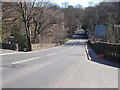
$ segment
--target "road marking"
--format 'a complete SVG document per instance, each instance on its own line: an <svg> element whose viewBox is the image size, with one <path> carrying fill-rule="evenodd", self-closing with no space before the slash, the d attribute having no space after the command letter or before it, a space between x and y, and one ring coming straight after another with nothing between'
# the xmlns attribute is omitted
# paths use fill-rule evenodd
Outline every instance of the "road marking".
<svg viewBox="0 0 120 90"><path fill-rule="evenodd" d="M89 54L89 52L87 46L87 44L85 49L88 59L91 60L91 58Z"/></svg>
<svg viewBox="0 0 120 90"><path fill-rule="evenodd" d="M58 46L46 49L43 49L39 51L35 51L27 52L20 52L10 53L0 54L0 56L8 55L17 54L23 54L34 53L38 52L45 51L57 48L65 46L64 45L65 44L59 46ZM65 43L66 44L70 42L75 42L76 40L75 41L71 40L69 40L69 41ZM75 45L76 44L72 45L75 46Z"/></svg>
<svg viewBox="0 0 120 90"><path fill-rule="evenodd" d="M17 64L25 62L30 61L41 58L39 57L35 57L37 58L26 59L28 60L23 60L11 63L12 64ZM67 49L63 50L57 53L61 53L73 48L76 44L73 45L73 46ZM25 53L32 53L30 52L19 52L17 53L9 53L7 54L12 54ZM57 54L56 52L54 53L52 53L45 56L51 56ZM3 53L2 55L4 55ZM36 50L36 52L37 52L37 51ZM5 55L6 55L6 54L5 53Z"/></svg>
<svg viewBox="0 0 120 90"><path fill-rule="evenodd" d="M58 53L54 53L46 55L47 56L51 56L56 54Z"/></svg>
<svg viewBox="0 0 120 90"><path fill-rule="evenodd" d="M31 67L25 67L27 68L23 70L22 68L19 72L15 72L15 74L10 76L9 74L9 77L6 77L3 83L5 85L8 83L13 82L11 81L17 80L21 77L26 76L31 73L35 72L45 67L46 66L50 65L51 64L56 61L61 60L59 59L63 57L66 55L61 55L63 56L60 56L54 59L49 60L49 62L41 63L40 63L33 65L31 69L29 68ZM25 72L25 73L24 74L24 72ZM21 75L21 73L22 73L22 74Z"/></svg>
<svg viewBox="0 0 120 90"><path fill-rule="evenodd" d="M14 62L10 64L17 64L25 62L30 61L41 58L39 57L35 57L37 58L33 58L25 60Z"/></svg>
<svg viewBox="0 0 120 90"><path fill-rule="evenodd" d="M15 53L10 53L0 54L1 56L6 55L18 54L22 53L24 52L19 52Z"/></svg>
<svg viewBox="0 0 120 90"><path fill-rule="evenodd" d="M65 45L61 45L56 47L45 49L38 51L25 52L20 52L10 53L0 54L0 56L8 55L19 54L23 54L34 53L38 52L45 51L57 48L64 46ZM74 42L74 44L77 40L74 41L70 40L64 44L71 42ZM77 43L75 44L70 48L68 50L74 47ZM61 52L63 52L62 50ZM66 49L66 51L67 51L67 50ZM49 56L49 55L48 54L48 56Z"/></svg>
<svg viewBox="0 0 120 90"><path fill-rule="evenodd" d="M58 52L58 53L62 53L71 49L74 48L75 45L78 45L76 44L72 45L70 48L66 49L63 50Z"/></svg>
<svg viewBox="0 0 120 90"><path fill-rule="evenodd" d="M10 55L17 54L23 54L34 53L38 52L45 51L57 48L64 46L62 45L60 46L59 46L51 48L45 49L38 51L25 52L20 52L10 53L0 54L0 56Z"/></svg>

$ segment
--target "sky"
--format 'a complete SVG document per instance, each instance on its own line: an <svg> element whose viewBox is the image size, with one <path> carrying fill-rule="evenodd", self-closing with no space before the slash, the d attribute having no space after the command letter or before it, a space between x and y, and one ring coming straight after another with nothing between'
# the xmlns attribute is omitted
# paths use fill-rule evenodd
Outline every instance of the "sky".
<svg viewBox="0 0 120 90"><path fill-rule="evenodd" d="M68 5L73 5L74 6L78 4L83 5L81 6L85 7L89 6L89 3L87 3L92 1L93 2L100 2L100 0L53 0L54 2L61 6L62 2L68 2L70 4Z"/></svg>

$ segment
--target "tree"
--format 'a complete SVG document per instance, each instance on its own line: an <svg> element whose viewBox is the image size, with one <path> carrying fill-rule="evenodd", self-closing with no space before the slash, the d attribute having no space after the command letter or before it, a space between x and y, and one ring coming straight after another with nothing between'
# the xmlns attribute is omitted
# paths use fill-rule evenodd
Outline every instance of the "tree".
<svg viewBox="0 0 120 90"><path fill-rule="evenodd" d="M80 7L78 7L74 8L73 6L69 5L66 9L64 8L63 7L64 17L65 21L64 19L65 25L65 27L69 29L68 32L68 37L71 38L74 32L74 30L75 32L78 27L80 28L80 23L81 25L80 21L81 23L81 15L83 14L82 10L84 10Z"/></svg>
<svg viewBox="0 0 120 90"><path fill-rule="evenodd" d="M119 32L118 30L114 30L113 26L120 20L118 19L119 7L118 9L119 5L118 3L110 2L101 2L100 4L96 5L91 7L91 6L87 8L85 8L83 17L82 22L83 25L87 26L88 30L89 28L89 33L92 34L94 33L95 29L95 25L103 25L107 26L107 34L104 40L105 41L109 41L114 43L118 41L117 40L118 34L115 34Z"/></svg>
<svg viewBox="0 0 120 90"><path fill-rule="evenodd" d="M34 37L33 41L35 44L38 35L40 35L42 31L48 27L50 24L51 26L51 20L50 16L49 16L51 12L50 11L51 6L49 2L42 2L40 3L44 3L40 5L33 8L34 12L33 20L34 30Z"/></svg>
<svg viewBox="0 0 120 90"><path fill-rule="evenodd" d="M69 4L69 2L63 2L62 5L63 8L67 8Z"/></svg>

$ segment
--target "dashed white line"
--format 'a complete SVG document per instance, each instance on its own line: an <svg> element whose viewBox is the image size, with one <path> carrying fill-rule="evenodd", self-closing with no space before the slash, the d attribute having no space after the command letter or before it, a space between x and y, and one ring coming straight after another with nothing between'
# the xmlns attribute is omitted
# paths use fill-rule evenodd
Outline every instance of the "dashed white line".
<svg viewBox="0 0 120 90"><path fill-rule="evenodd" d="M35 57L37 58L34 58L23 60L11 63L12 64L14 65L17 64L25 62L30 61L41 58L39 57ZM13 54L26 53L33 53L31 52L19 52L17 53L13 53L1 54L0 55L6 55ZM73 46L69 48L58 52L59 53L61 53L73 48L76 44L73 45ZM54 53L52 53L45 56L51 56L57 54L56 52ZM38 52L40 51L36 51L34 52ZM58 48L57 46L56 48ZM52 48L51 47L51 49L52 49ZM43 51L44 51L44 50L43 49Z"/></svg>
<svg viewBox="0 0 120 90"><path fill-rule="evenodd" d="M41 58L39 57L35 57L37 58L34 58L23 60L11 63L12 64L14 64L12 65L22 63L25 62L30 61ZM63 50L59 52L57 53L60 53L64 52L74 47L74 44L73 47L72 47L68 49ZM52 56L56 54L58 54L56 53L57 52L46 55L47 56ZM12 54L12 53L11 52L11 54Z"/></svg>
<svg viewBox="0 0 120 90"><path fill-rule="evenodd" d="M24 54L33 53L45 51L53 49L58 48L62 46L64 45L62 45L60 46L59 46L51 48L45 49L38 51L25 52L20 52L10 53L0 54L0 56L8 55L19 54Z"/></svg>
<svg viewBox="0 0 120 90"><path fill-rule="evenodd" d="M14 62L10 64L17 64L25 62L30 61L41 58L39 57L35 57L37 58L33 58L25 60Z"/></svg>
<svg viewBox="0 0 120 90"><path fill-rule="evenodd" d="M56 54L58 53L53 53L46 55L47 56L51 56Z"/></svg>
<svg viewBox="0 0 120 90"><path fill-rule="evenodd" d="M64 46L65 45L61 45L56 47L45 49L38 51L25 52L20 52L10 53L0 54L0 56L8 55L19 54L23 54L34 53L38 52L45 51L57 48ZM68 42L72 42L72 40L69 41L64 44L70 43ZM75 41L77 41L76 39ZM73 46L75 46L74 44ZM70 47L70 49L71 49L71 48Z"/></svg>

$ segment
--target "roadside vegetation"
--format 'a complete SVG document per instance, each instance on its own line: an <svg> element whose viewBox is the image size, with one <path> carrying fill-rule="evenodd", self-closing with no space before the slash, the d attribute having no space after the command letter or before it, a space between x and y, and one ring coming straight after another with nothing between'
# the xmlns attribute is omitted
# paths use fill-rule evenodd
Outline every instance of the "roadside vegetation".
<svg viewBox="0 0 120 90"><path fill-rule="evenodd" d="M39 1L41 2L3 2L2 5L2 43L6 43L11 42L17 44L18 44L19 49L23 50L21 49L27 48L27 51L31 51L33 45L38 45L38 47L41 45L50 44L54 46L62 44L68 39L72 37L73 33L77 30L80 30L82 27L88 34L93 34L94 32L95 25L105 25L108 27L106 36L103 39L104 42L115 43L119 43L120 41L120 27L114 25L119 25L120 23L120 3L108 3L103 2L98 5L90 6L86 8L84 8L80 5L72 6L70 5L66 2L63 3L63 7L61 7L57 5L50 2L44 2L44 0ZM14 36L14 40L10 40L10 36Z"/></svg>

